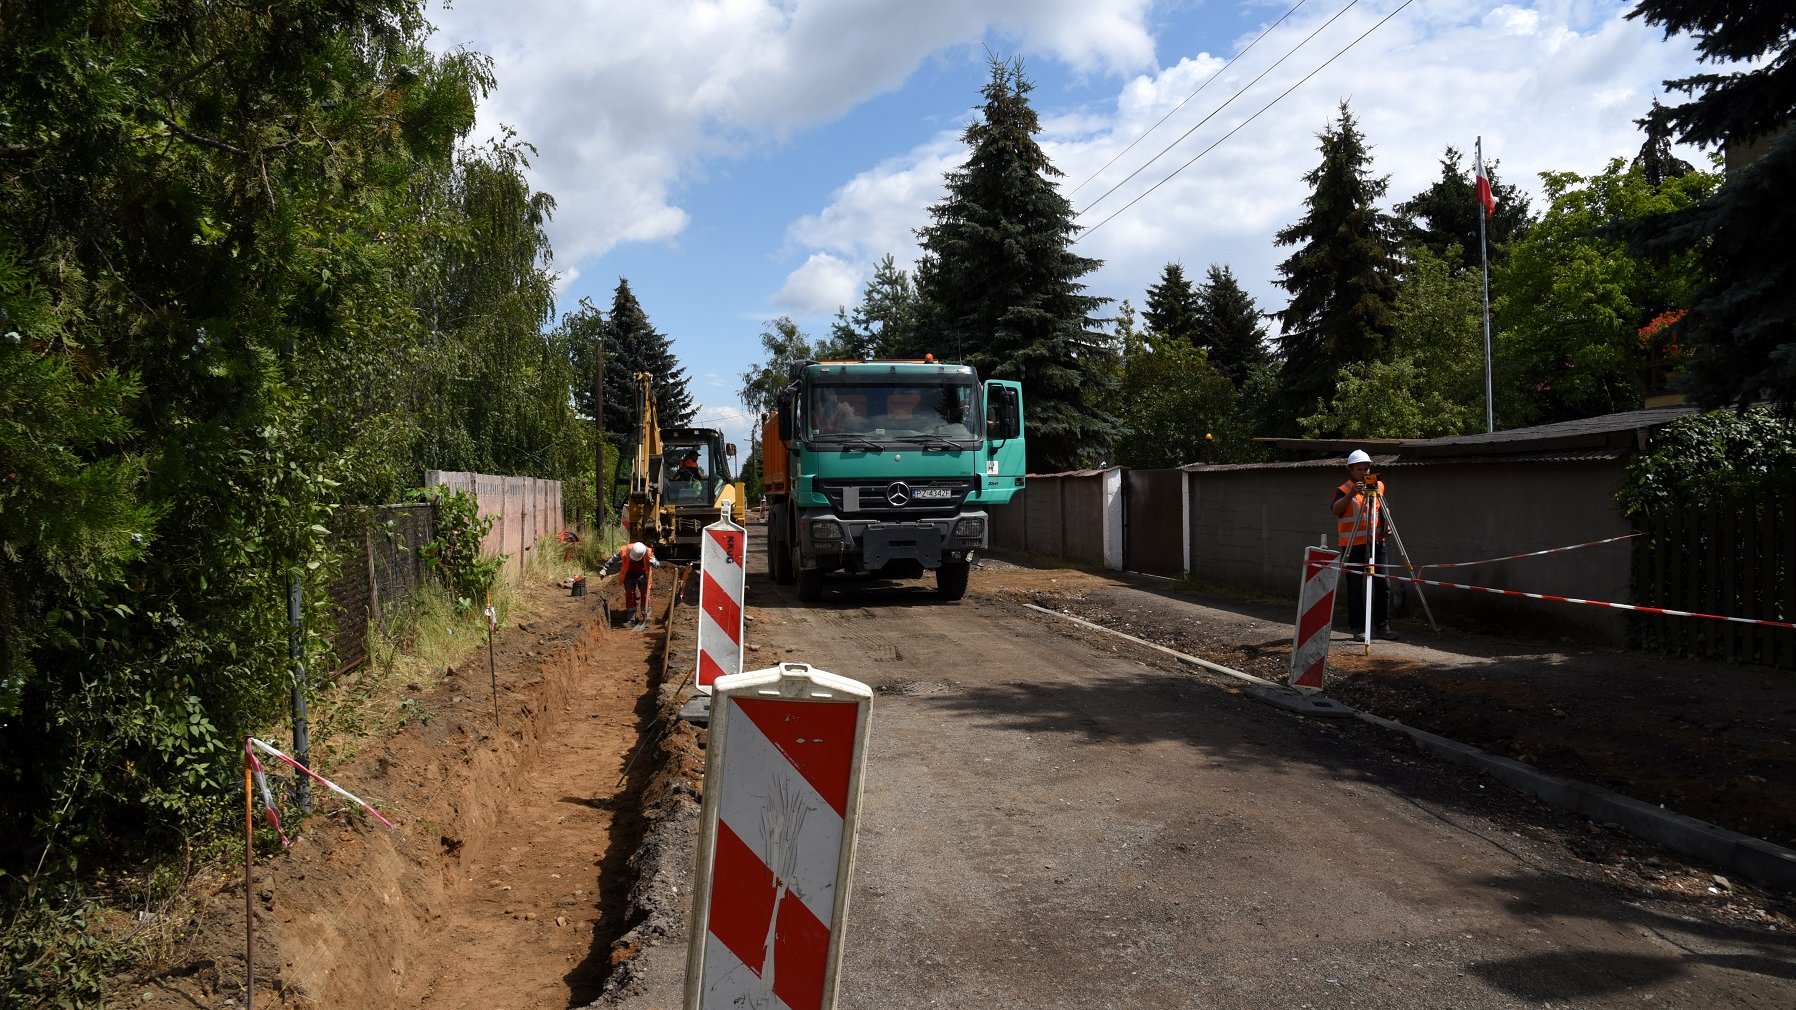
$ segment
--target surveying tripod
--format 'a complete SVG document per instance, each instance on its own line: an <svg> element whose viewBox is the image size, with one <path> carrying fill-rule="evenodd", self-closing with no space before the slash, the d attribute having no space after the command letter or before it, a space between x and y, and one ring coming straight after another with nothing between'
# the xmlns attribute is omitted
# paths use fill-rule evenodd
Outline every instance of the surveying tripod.
<svg viewBox="0 0 1796 1010"><path fill-rule="evenodd" d="M1376 474L1370 474L1365 497L1374 506L1369 509L1355 508L1354 522L1346 546L1349 553L1360 534L1363 522L1366 528L1367 553L1362 621L1365 651L1370 654L1373 628L1372 618L1374 585L1372 581L1377 572L1382 527L1394 542L1408 574L1413 578L1416 571L1392 516L1386 497L1380 490ZM1414 586L1432 631L1438 634L1439 629L1420 583L1415 581ZM1348 574L1344 566L1342 574Z"/></svg>

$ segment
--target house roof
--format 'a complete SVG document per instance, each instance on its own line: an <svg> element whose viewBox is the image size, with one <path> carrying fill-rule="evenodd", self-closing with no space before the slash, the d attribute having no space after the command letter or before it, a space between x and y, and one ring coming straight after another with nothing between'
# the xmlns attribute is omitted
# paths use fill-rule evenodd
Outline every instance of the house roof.
<svg viewBox="0 0 1796 1010"><path fill-rule="evenodd" d="M1364 449L1376 456L1389 455L1394 463L1453 457L1512 457L1545 453L1562 456L1572 452L1598 450L1609 456L1643 449L1650 432L1699 409L1691 406L1679 405L1636 410L1497 432L1412 440L1259 438L1254 441L1287 451L1328 455L1332 464L1352 449Z"/></svg>

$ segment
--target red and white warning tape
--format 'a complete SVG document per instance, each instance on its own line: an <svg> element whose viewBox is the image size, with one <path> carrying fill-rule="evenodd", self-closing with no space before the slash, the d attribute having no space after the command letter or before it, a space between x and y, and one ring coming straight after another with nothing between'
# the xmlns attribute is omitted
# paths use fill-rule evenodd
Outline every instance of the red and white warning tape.
<svg viewBox="0 0 1796 1010"><path fill-rule="evenodd" d="M371 816L389 829L396 830L395 826L364 800L347 791L328 779L317 774L296 760L269 744L254 737L247 737L245 747L246 759L249 763L263 798L268 819L280 835L284 846L290 844L282 829L272 795L267 785L262 766L254 752L257 748L276 759L283 762L321 784L326 788L363 808Z"/></svg>
<svg viewBox="0 0 1796 1010"><path fill-rule="evenodd" d="M1433 568L1450 568L1467 567L1498 562L1546 555L1612 543L1639 537L1642 533L1636 532L1628 534L1589 542L1494 558L1473 561L1446 563L1433 563L1416 566L1416 571L1423 571Z"/></svg>
<svg viewBox="0 0 1796 1010"><path fill-rule="evenodd" d="M1463 584L1390 574L1379 576L1392 581L1409 582L1424 585L1556 602L1578 604L1659 615L1725 621L1735 623L1796 630L1796 622L1729 616L1626 604ZM1364 577L1365 564L1338 565L1345 573Z"/></svg>

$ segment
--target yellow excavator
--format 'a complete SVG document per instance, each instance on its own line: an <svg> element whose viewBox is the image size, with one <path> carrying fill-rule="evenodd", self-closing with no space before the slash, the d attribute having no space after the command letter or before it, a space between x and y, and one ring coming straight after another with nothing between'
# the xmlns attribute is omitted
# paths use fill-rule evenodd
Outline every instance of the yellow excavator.
<svg viewBox="0 0 1796 1010"><path fill-rule="evenodd" d="M659 558L675 562L696 561L700 555L702 528L717 520L723 507L729 506L733 522L745 521L745 484L732 480L730 459L736 455L736 445L725 442L718 429L689 427L660 428L652 390L652 379L646 372L633 375L635 386L636 442L623 518L628 536L653 546Z"/></svg>

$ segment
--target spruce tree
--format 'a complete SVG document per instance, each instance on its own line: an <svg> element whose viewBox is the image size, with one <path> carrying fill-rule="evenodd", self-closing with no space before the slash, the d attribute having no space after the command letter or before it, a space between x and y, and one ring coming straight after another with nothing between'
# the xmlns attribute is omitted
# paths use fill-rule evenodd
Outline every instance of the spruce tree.
<svg viewBox="0 0 1796 1010"><path fill-rule="evenodd" d="M1483 213L1476 194L1476 181L1470 166L1462 166L1462 153L1449 145L1441 156L1441 176L1413 198L1395 206L1396 234L1399 244L1425 246L1435 257L1474 269L1479 265L1479 216ZM1484 225L1493 264L1511 239L1525 232L1531 221L1529 197L1513 186L1501 182L1497 161L1485 163L1497 206ZM1459 251L1456 258L1449 254L1456 245Z"/></svg>
<svg viewBox="0 0 1796 1010"><path fill-rule="evenodd" d="M1104 459L1117 430L1115 419L1096 405L1109 381L1097 365L1108 352L1093 315L1107 300L1087 294L1082 279L1101 264L1070 249L1077 230L1070 204L1053 182L1060 175L1035 140L1040 121L1027 99L1032 87L1018 64L992 59L981 117L964 131L970 157L946 177L948 196L930 209L932 223L918 233L925 251L917 270L917 282L940 337L938 356L958 358L975 367L983 377L1021 380L1024 390L1030 468L1039 472L1067 469Z"/></svg>
<svg viewBox="0 0 1796 1010"><path fill-rule="evenodd" d="M1705 74L1667 82L1667 87L1696 97L1672 108L1656 108L1654 117L1686 143L1703 146L1733 145L1726 183L1699 205L1646 223L1635 235L1650 249L1674 257L1679 250L1697 249L1704 276L1685 313L1670 335L1688 355L1686 389L1699 404L1711 407L1748 404L1762 398L1774 399L1786 412L1796 413L1796 256L1796 211L1789 198L1789 181L1796 178L1796 76L1789 71L1796 48L1796 8L1785 2L1721 2L1717 0L1642 0L1628 16L1664 27L1665 33L1690 32L1704 61L1752 67L1726 74Z"/></svg>
<svg viewBox="0 0 1796 1010"><path fill-rule="evenodd" d="M1390 221L1375 205L1388 188L1388 177L1374 177L1370 172L1371 155L1345 101L1340 103L1340 120L1320 133L1321 164L1303 177L1313 188L1302 220L1276 234L1276 244L1298 248L1280 267L1279 285L1292 294L1288 307L1277 314L1283 325L1280 407L1290 430L1295 431L1295 417L1309 414L1333 398L1337 372L1343 365L1380 360L1392 330L1392 307L1397 293Z"/></svg>
<svg viewBox="0 0 1796 1010"><path fill-rule="evenodd" d="M670 339L653 327L625 278L619 280L608 317L605 349L606 431L627 441L634 433L635 373L649 373L661 427L688 425L696 410L688 390L686 372L672 352Z"/></svg>
<svg viewBox="0 0 1796 1010"><path fill-rule="evenodd" d="M1210 364L1239 388L1245 385L1249 376L1272 365L1272 357L1265 343L1266 329L1263 316L1248 293L1241 288L1230 268L1224 265L1212 264L1208 269L1205 282L1197 289L1197 345L1208 349Z"/></svg>
<svg viewBox="0 0 1796 1010"><path fill-rule="evenodd" d="M1184 274L1180 263L1172 262L1165 265L1160 282L1147 290L1143 319L1150 333L1187 342L1196 348L1208 347L1199 337L1199 311L1198 296Z"/></svg>
<svg viewBox="0 0 1796 1010"><path fill-rule="evenodd" d="M860 305L851 311L845 308L839 311L828 338L818 352L832 357L873 358L918 358L927 352L940 352L940 348L931 346L921 328L919 299L911 277L898 266L892 254L887 254L877 266L873 276L864 288Z"/></svg>

